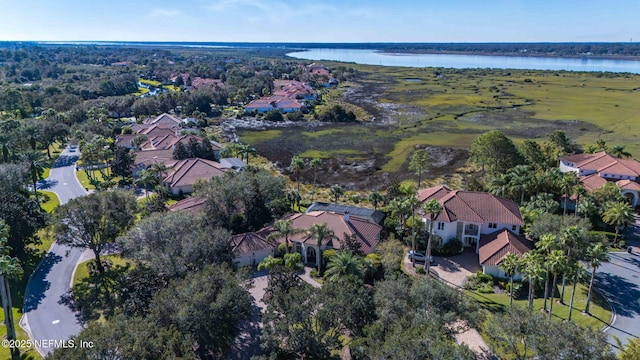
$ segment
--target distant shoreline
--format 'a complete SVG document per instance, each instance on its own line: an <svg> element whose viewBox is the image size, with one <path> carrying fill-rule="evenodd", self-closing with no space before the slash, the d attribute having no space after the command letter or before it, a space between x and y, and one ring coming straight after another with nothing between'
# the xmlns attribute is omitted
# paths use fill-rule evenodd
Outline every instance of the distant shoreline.
<svg viewBox="0 0 640 360"><path fill-rule="evenodd" d="M551 54L534 53L492 52L466 51L434 50L386 50L372 49L381 54L393 56L398 56L404 54L432 54L436 55L440 54L445 55L463 55L486 56L524 57L549 58L573 58L599 60L619 60L640 61L640 56L612 55L591 55Z"/></svg>

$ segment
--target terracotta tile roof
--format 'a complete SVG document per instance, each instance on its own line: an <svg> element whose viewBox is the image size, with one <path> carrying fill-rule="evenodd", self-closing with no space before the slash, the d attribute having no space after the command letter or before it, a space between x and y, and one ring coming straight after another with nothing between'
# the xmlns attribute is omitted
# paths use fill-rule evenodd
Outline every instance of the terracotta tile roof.
<svg viewBox="0 0 640 360"><path fill-rule="evenodd" d="M277 102L276 105L279 109L286 108L293 108L300 109L302 108L301 104L294 100L285 99Z"/></svg>
<svg viewBox="0 0 640 360"><path fill-rule="evenodd" d="M452 191L445 186L438 186L434 187L426 188L418 190L417 196L419 201L422 202L433 199L438 200Z"/></svg>
<svg viewBox="0 0 640 360"><path fill-rule="evenodd" d="M519 225L524 224L518 204L513 202L488 193L464 191L452 191L443 186L433 187L434 188L421 189L418 193L418 198L422 203L432 199L436 200L442 205L443 210L435 220L446 222L463 221L485 223L501 223Z"/></svg>
<svg viewBox="0 0 640 360"><path fill-rule="evenodd" d="M366 254L373 252L379 241L379 236L382 229L380 225L355 217L350 217L346 220L345 215L324 211L314 211L307 213L290 215L283 220L292 220L292 227L296 229L309 229L312 225L326 223L329 228L334 232L334 238L326 240L324 244L336 249L341 249L340 241L345 233L349 235L356 234L356 240L361 243L361 250ZM303 233L293 236L290 240L299 241L308 244L315 244L315 240L311 238L308 234Z"/></svg>
<svg viewBox="0 0 640 360"><path fill-rule="evenodd" d="M174 166L169 170L168 175L164 178L163 182L167 184L171 187L193 185L198 179L207 180L217 176L222 176L227 170L220 165L219 163L212 161L199 158L191 158L177 161Z"/></svg>
<svg viewBox="0 0 640 360"><path fill-rule="evenodd" d="M621 159L613 156L603 151L592 154L579 154L562 157L560 158L562 161L574 163L574 167L583 170L590 170L600 172L605 172L615 174L631 176L635 177L640 176L640 162L632 159Z"/></svg>
<svg viewBox="0 0 640 360"><path fill-rule="evenodd" d="M607 180L601 177L600 177L598 173L593 173L593 174L586 176L584 176L580 177L580 180L584 186L584 187L588 192L592 192L597 189L603 186L607 183Z"/></svg>
<svg viewBox="0 0 640 360"><path fill-rule="evenodd" d="M181 123L181 120L174 116L166 113L164 113L154 118L149 118L144 120L143 123L146 124L159 124L170 127L179 127Z"/></svg>
<svg viewBox="0 0 640 360"><path fill-rule="evenodd" d="M162 163L169 166L168 162L173 162L173 150L169 149L163 149L159 150L135 151L136 157L133 165L148 167L155 163Z"/></svg>
<svg viewBox="0 0 640 360"><path fill-rule="evenodd" d="M238 234L231 237L230 242L233 252L242 254L243 253L247 253L270 249L274 249L278 246L278 242L274 240L267 240L266 237L268 232L263 229L257 232Z"/></svg>
<svg viewBox="0 0 640 360"><path fill-rule="evenodd" d="M533 244L528 240L505 229L488 234L481 235L480 240L479 257L479 261L481 265L495 266L499 265L507 254L513 253L521 257L527 252L533 249Z"/></svg>
<svg viewBox="0 0 640 360"><path fill-rule="evenodd" d="M139 136L138 134L120 134L122 135L117 135L116 138L115 145L118 146L126 147L130 148L133 147L132 143L132 140Z"/></svg>
<svg viewBox="0 0 640 360"><path fill-rule="evenodd" d="M175 135L175 130L172 129L163 125L155 124L157 125L153 125L141 130L138 134L139 135L143 135L141 134L147 135L148 138L156 137L160 136Z"/></svg>
<svg viewBox="0 0 640 360"><path fill-rule="evenodd" d="M616 182L616 184L620 189L636 191L640 191L640 185L636 182L629 180L620 180Z"/></svg>
<svg viewBox="0 0 640 360"><path fill-rule="evenodd" d="M202 211L206 202L205 198L196 197L188 197L175 203L168 207L168 211L187 211L195 213Z"/></svg>

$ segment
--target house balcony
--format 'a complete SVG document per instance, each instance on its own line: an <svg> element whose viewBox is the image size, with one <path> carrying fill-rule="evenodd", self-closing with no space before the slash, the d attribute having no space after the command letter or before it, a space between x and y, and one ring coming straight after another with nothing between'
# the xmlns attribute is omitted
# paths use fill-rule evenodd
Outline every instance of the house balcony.
<svg viewBox="0 0 640 360"><path fill-rule="evenodd" d="M480 229L478 225L474 224L466 224L464 228L464 236L479 236L479 231Z"/></svg>

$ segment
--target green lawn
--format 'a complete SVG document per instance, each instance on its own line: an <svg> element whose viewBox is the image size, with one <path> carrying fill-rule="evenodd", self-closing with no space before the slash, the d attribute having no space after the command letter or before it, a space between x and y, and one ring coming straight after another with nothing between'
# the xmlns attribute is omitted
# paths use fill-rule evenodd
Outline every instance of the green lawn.
<svg viewBox="0 0 640 360"><path fill-rule="evenodd" d="M22 315L21 309L14 307L13 312L14 323L16 324L16 332L18 340L28 340L29 338L27 333L19 326L19 322ZM21 359L42 359L42 358L35 348L26 349L21 347ZM4 318L5 320L4 312L0 311L0 321L2 322L2 326L0 326L0 336L2 339L6 339L6 328L4 324ZM10 351L8 347L2 346L0 349L0 359L10 359L11 357Z"/></svg>
<svg viewBox="0 0 640 360"><path fill-rule="evenodd" d="M41 203L41 205L42 209L49 213L51 213L60 203L60 201L56 193L49 191L45 191L41 190L37 192L48 197L48 201Z"/></svg>
<svg viewBox="0 0 640 360"><path fill-rule="evenodd" d="M83 187L89 189L95 189L95 187L89 180L86 170L79 170L76 172L76 176L80 182ZM99 182L103 182L104 180L100 172L99 171L95 171L94 170L93 175Z"/></svg>
<svg viewBox="0 0 640 360"><path fill-rule="evenodd" d="M41 176L41 179L47 179L49 177L51 168L47 167L46 168L45 167Z"/></svg>
<svg viewBox="0 0 640 360"><path fill-rule="evenodd" d="M139 79L139 82L143 84L149 85L150 86L159 87L161 86L161 82L154 80L143 79Z"/></svg>
<svg viewBox="0 0 640 360"><path fill-rule="evenodd" d="M602 329L608 325L612 319L612 314L610 306L604 297L595 291L592 293L591 308L591 316L582 314L585 308L588 288L580 283L576 289L572 316L572 320L581 325L597 329ZM475 300L479 302L482 307L492 312L498 312L506 310L509 305L509 298L507 294L482 294L475 291L464 291ZM571 296L571 287L567 285L564 296L564 302L568 305L562 305L556 302L553 309L553 318L559 320L567 320L569 312L569 304ZM539 311L542 309L544 301L541 297L534 299L534 310ZM514 300L514 304L522 307L526 307L528 303L526 299ZM524 284L520 294L527 293L528 286ZM557 286L559 291L561 286Z"/></svg>
<svg viewBox="0 0 640 360"><path fill-rule="evenodd" d="M88 270L88 266L89 262L93 261L93 259L82 263L78 265L74 274L73 281L74 286L78 284L89 276ZM107 255L100 258L104 260L108 259L112 261L114 266L125 266L128 264L133 267L133 263L129 260L124 259L117 255Z"/></svg>

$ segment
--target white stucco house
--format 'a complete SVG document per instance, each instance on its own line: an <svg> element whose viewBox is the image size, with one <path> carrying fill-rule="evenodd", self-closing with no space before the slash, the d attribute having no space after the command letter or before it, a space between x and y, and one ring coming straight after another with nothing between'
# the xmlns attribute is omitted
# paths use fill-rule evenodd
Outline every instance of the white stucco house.
<svg viewBox="0 0 640 360"><path fill-rule="evenodd" d="M520 233L520 228L524 223L518 204L512 201L504 199L489 193L451 190L444 186L438 186L419 190L417 199L423 204L433 199L439 202L443 209L435 219L433 228L434 234L439 236L444 243L455 238L460 240L465 247L473 247L478 254L481 236L501 230L507 230L515 234ZM424 222L429 230L430 214L422 214Z"/></svg>
<svg viewBox="0 0 640 360"><path fill-rule="evenodd" d="M603 186L609 182L615 183L622 193L629 201L631 205L635 207L640 206L640 162L632 159L623 159L615 157L603 151L592 154L578 154L566 156L560 158L559 168L562 173L574 172L580 179L587 191L591 192Z"/></svg>
<svg viewBox="0 0 640 360"><path fill-rule="evenodd" d="M483 273L501 278L508 278L504 271L499 267L507 254L513 253L520 257L534 248L533 244L528 240L505 229L482 235L479 244L479 262L483 269ZM523 274L519 272L514 274L514 280L522 280Z"/></svg>

